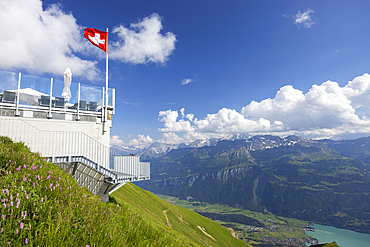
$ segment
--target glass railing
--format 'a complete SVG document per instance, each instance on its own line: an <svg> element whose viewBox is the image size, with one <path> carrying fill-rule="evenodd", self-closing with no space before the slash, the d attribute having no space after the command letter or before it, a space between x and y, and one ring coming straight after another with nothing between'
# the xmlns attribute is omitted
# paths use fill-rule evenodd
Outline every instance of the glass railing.
<svg viewBox="0 0 370 247"><path fill-rule="evenodd" d="M48 107L63 109L84 111L92 113L95 112L101 112L105 104L104 87L100 87L72 82L70 84L60 80L54 80L50 78L46 78L4 71L0 71L0 102L5 103L37 108ZM114 89L108 88L108 106L113 109L115 105L114 98ZM19 90L19 98L17 98L18 94L18 88Z"/></svg>

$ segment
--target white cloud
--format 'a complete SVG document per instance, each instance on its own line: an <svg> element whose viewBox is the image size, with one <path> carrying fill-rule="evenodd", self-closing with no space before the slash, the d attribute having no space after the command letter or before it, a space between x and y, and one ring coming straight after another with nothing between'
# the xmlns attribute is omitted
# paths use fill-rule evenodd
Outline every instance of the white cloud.
<svg viewBox="0 0 370 247"><path fill-rule="evenodd" d="M78 24L72 13L66 13L59 4L52 4L43 9L42 0L0 0L0 31L1 35L0 44L0 68L4 70L18 70L23 69L32 74L40 75L46 73L62 76L67 67L71 68L74 76L81 76L91 80L96 80L100 73L96 61L82 59L76 54L93 55L94 58L102 57L104 53L99 49L93 46L83 37L84 27ZM161 17L157 14L153 14L138 23L131 24L130 29L119 26L112 31L118 35L118 42L110 42L110 58L125 62L136 64L152 62L164 64L175 48L176 36L169 32L164 35L159 33L162 28Z"/></svg>
<svg viewBox="0 0 370 247"><path fill-rule="evenodd" d="M179 136L172 132L167 132L169 133L163 133L163 137L158 142L170 144L176 144L184 142L184 139L179 137Z"/></svg>
<svg viewBox="0 0 370 247"><path fill-rule="evenodd" d="M184 111L185 113L185 108L181 108L183 109L180 109L180 112L183 119L185 116Z"/></svg>
<svg viewBox="0 0 370 247"><path fill-rule="evenodd" d="M186 117L188 119L190 120L188 121L193 121L194 117L194 114L190 113L191 114L187 114ZM183 107L183 109L184 109L184 108Z"/></svg>
<svg viewBox="0 0 370 247"><path fill-rule="evenodd" d="M63 75L64 70L68 67L72 69L74 75L86 77L90 79L94 78L99 72L96 66L96 61L83 60L73 54L77 52L84 52L87 48L87 43L83 42L82 27L77 24L75 19L72 14L68 14L63 11L59 5L55 4L51 5L44 10L40 0L2 0L0 3L0 30L2 37L0 40L0 67L5 70L24 69L32 73L38 74L49 73Z"/></svg>
<svg viewBox="0 0 370 247"><path fill-rule="evenodd" d="M314 24L316 24L312 21L311 16L311 14L315 12L309 8L308 9L306 12L302 13L299 10L298 12L294 17L293 15L294 22L298 27L298 28L302 27L309 28Z"/></svg>
<svg viewBox="0 0 370 247"><path fill-rule="evenodd" d="M149 146L153 143L153 139L148 135L146 136L142 135L138 135L138 137L136 138L131 139L128 144L124 143L120 138L119 136L115 135L113 135L110 139L110 145L112 146L116 146L129 150L135 150L145 148Z"/></svg>
<svg viewBox="0 0 370 247"><path fill-rule="evenodd" d="M190 132L194 131L194 128L189 121L182 119L181 119L177 121L178 115L179 117L178 111L174 111L170 110L164 111L160 111L159 114L160 119L159 120L160 122L164 122L164 127L166 128L159 129L160 131L167 132Z"/></svg>
<svg viewBox="0 0 370 247"><path fill-rule="evenodd" d="M195 118L193 114L187 114L189 120L181 119L177 120L179 115L177 111L168 110L159 112L159 121L164 122L164 128L159 129L160 131L167 132L182 132L191 133L195 132L200 133L236 134L249 132L268 131L276 131L283 128L283 124L279 121L274 121L272 124L269 120L262 118L255 120L251 120L246 118L241 114L232 109L222 108L217 114L208 114L206 118L199 120ZM183 117L184 115L184 107L180 111Z"/></svg>
<svg viewBox="0 0 370 247"><path fill-rule="evenodd" d="M110 145L123 146L124 144L124 143L120 138L119 140L119 136L115 135L113 135L110 139Z"/></svg>
<svg viewBox="0 0 370 247"><path fill-rule="evenodd" d="M274 131L278 130L282 128L282 123L278 121L272 123L268 120L263 118L252 119L248 119L233 109L222 108L218 113L214 114L208 114L203 120L194 119L194 123L197 130L201 132L212 133L223 133L234 134L254 132L269 131Z"/></svg>
<svg viewBox="0 0 370 247"><path fill-rule="evenodd" d="M148 17L146 17L140 22L131 24L129 29L121 25L113 29L113 33L117 34L120 40L115 42L111 42L110 54L110 58L125 62L129 62L135 64L144 64L150 62L164 64L175 48L176 37L172 32L167 32L164 36L160 32L162 28L161 18L159 15L154 13Z"/></svg>
<svg viewBox="0 0 370 247"><path fill-rule="evenodd" d="M140 148L140 149L148 146L152 143L153 143L153 139L148 135L146 136L142 135L138 135L138 137L136 140L135 138L131 140L130 141L128 145L129 146L131 147Z"/></svg>
<svg viewBox="0 0 370 247"><path fill-rule="evenodd" d="M363 107L361 106L366 107L370 106L370 96L369 98L370 90L370 75L366 73L364 75L356 77L353 81L349 81L347 85L343 88L343 93L351 100L351 104L356 108Z"/></svg>
<svg viewBox="0 0 370 247"><path fill-rule="evenodd" d="M304 93L290 85L281 87L274 97L263 100L259 102L253 101L243 107L240 113L233 109L222 108L217 113L209 114L202 119L196 119L193 113L185 114L185 108L180 109L180 118L177 110L159 111L159 121L164 123L164 128L160 128L159 131L171 133L173 140L188 142L198 139L214 137L225 137L229 135L246 133L253 134L273 134L277 135L294 134L319 137L324 136L334 136L345 133L361 133L370 132L370 115L358 113L358 109L367 109L370 104L370 74L365 74L350 81L345 87L340 87L337 82L327 81L319 85L314 84L308 92ZM176 133L182 133L182 136L177 136Z"/></svg>
<svg viewBox="0 0 370 247"><path fill-rule="evenodd" d="M181 85L186 85L192 82L194 80L190 79L182 79L181 81Z"/></svg>
<svg viewBox="0 0 370 247"><path fill-rule="evenodd" d="M231 137L231 135L230 134L220 133L210 133L190 132L184 133L180 136L176 134L173 132L164 132L162 138L158 140L157 141L157 142L171 144L190 143L200 139L207 139L211 137L218 138L224 138Z"/></svg>
<svg viewBox="0 0 370 247"><path fill-rule="evenodd" d="M272 121L282 121L288 130L333 129L346 125L359 128L360 126L369 125L370 123L367 119L361 118L356 114L356 108L363 106L370 102L367 96L370 88L370 75L366 74L356 78L344 87L340 87L336 82L329 81L325 82L320 85L313 85L309 91L305 94L301 91L289 85L281 88L273 99L266 99L259 102L253 101L242 109L241 113L245 116L253 118L260 117L266 118Z"/></svg>

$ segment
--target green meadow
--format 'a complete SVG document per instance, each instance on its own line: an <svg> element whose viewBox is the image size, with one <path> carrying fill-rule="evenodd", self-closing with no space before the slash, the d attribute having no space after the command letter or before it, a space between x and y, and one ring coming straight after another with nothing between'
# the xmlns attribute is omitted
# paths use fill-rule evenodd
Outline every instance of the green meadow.
<svg viewBox="0 0 370 247"><path fill-rule="evenodd" d="M0 237L0 246L136 246L250 246L233 237L228 229L215 222L184 208L178 207L164 201L154 195L131 184L127 184L113 194L111 201L107 203L102 203L99 197L92 194L85 188L80 188L74 178L54 164L46 162L40 155L30 152L28 147L23 143L15 143L7 137L0 137Z"/></svg>
<svg viewBox="0 0 370 247"><path fill-rule="evenodd" d="M200 215L186 208L174 205L161 199L155 195L136 186L130 183L128 183L111 195L112 201L122 204L128 204L144 217L146 221L152 223L158 227L164 227L168 228L172 231L176 232L190 240L190 243L196 246L250 246L240 240L233 237L231 233L233 231L224 227L218 223Z"/></svg>
<svg viewBox="0 0 370 247"><path fill-rule="evenodd" d="M192 210L200 213L205 212L221 224L227 227L232 228L239 238L250 244L262 244L266 242L262 239L271 238L285 240L289 238L297 238L303 242L309 238L304 232L304 228L307 226L308 222L292 218L283 217L268 213L263 213L232 207L226 205L214 204L189 200L182 200L175 197L163 195L159 195L157 196L174 205ZM240 223L246 220L241 216L246 216L258 221L258 223L250 219L250 224L264 229L250 229L246 228L246 223ZM229 217L220 217L226 215ZM234 217L230 217L230 215L234 215Z"/></svg>

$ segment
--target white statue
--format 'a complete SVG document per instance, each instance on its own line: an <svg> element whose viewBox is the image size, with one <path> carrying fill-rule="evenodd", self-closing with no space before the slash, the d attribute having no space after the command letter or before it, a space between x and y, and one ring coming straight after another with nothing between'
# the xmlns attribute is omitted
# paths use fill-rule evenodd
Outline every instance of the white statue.
<svg viewBox="0 0 370 247"><path fill-rule="evenodd" d="M62 94L62 97L66 99L66 101L69 101L70 97L71 99L71 94L70 87L72 79L72 73L70 68L67 68L64 73L64 86Z"/></svg>

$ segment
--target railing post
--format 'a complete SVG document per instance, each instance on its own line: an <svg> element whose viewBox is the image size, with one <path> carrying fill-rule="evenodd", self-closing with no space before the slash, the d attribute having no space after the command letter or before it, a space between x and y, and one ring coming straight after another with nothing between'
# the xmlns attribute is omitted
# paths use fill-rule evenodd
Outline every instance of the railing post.
<svg viewBox="0 0 370 247"><path fill-rule="evenodd" d="M112 104L113 110L112 114L115 114L115 90L113 87L112 92Z"/></svg>
<svg viewBox="0 0 370 247"><path fill-rule="evenodd" d="M106 118L105 113L105 87L103 87L102 103L102 121L104 122L106 121L105 116ZM104 133L104 130L103 131Z"/></svg>
<svg viewBox="0 0 370 247"><path fill-rule="evenodd" d="M52 118L51 110L52 100L52 94L53 82L53 78L51 78L50 90L49 105L49 111L47 117L48 118Z"/></svg>
<svg viewBox="0 0 370 247"><path fill-rule="evenodd" d="M21 73L19 73L18 88L17 92L16 107L15 116L19 116L20 114L18 110L19 102L19 93L20 89L21 77Z"/></svg>
<svg viewBox="0 0 370 247"><path fill-rule="evenodd" d="M79 108L80 104L80 83L78 83L78 95L77 110L77 114L76 119L77 121L80 120L79 111L80 106Z"/></svg>

